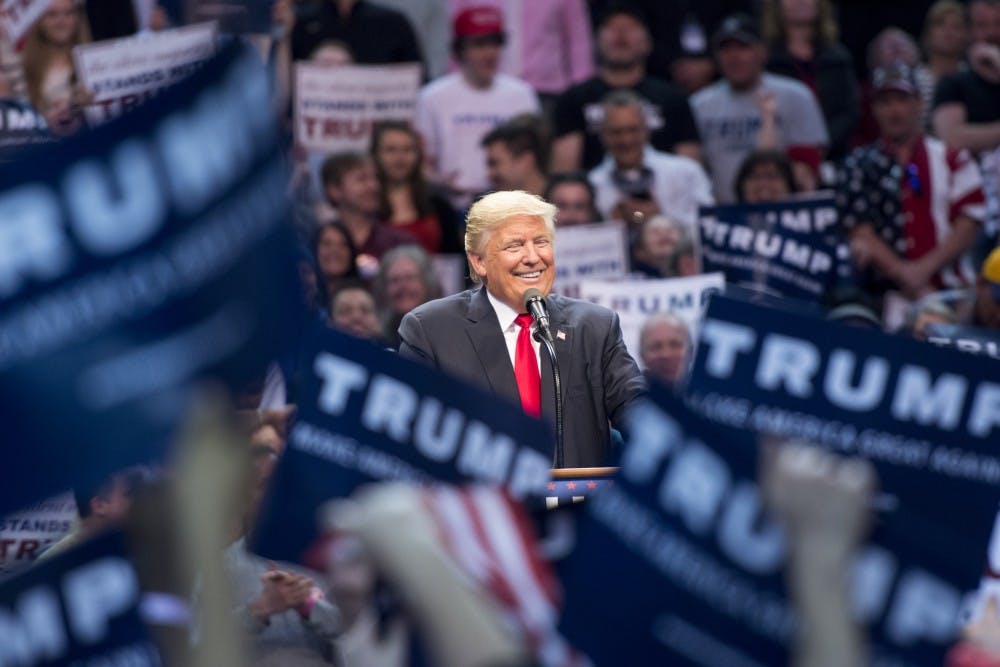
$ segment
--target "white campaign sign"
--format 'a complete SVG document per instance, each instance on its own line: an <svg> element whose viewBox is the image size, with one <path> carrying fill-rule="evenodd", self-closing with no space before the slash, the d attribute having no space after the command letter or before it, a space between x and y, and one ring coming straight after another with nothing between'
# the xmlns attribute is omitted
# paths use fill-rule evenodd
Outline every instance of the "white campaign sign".
<svg viewBox="0 0 1000 667"><path fill-rule="evenodd" d="M614 282L594 281L585 281L580 284L580 297L606 307L617 312L620 318L624 342L633 358L641 365L639 350L639 335L642 325L651 314L668 312L679 316L687 325L695 342L698 338L698 330L709 293L722 290L725 284L722 272L687 277L657 280L634 280Z"/></svg>
<svg viewBox="0 0 1000 667"><path fill-rule="evenodd" d="M11 44L16 44L24 37L32 26L45 12L52 0L1 0L0 5L0 24L2 24L3 30Z"/></svg>
<svg viewBox="0 0 1000 667"><path fill-rule="evenodd" d="M416 101L421 81L421 69L418 63L395 65L358 65L330 67L298 62L295 67L295 140L309 151L329 153L345 151L367 151L373 122L393 119L412 121L415 116Z"/></svg>
<svg viewBox="0 0 1000 667"><path fill-rule="evenodd" d="M77 517L77 509L72 493L68 492L0 518L0 573L28 564L34 560L51 544L59 540L71 531Z"/></svg>
<svg viewBox="0 0 1000 667"><path fill-rule="evenodd" d="M155 94L157 90L171 85L186 77L216 52L217 25L213 22L77 46L73 51L76 70L81 83L93 96L93 103L84 110L90 125L100 124L127 111Z"/></svg>
<svg viewBox="0 0 1000 667"><path fill-rule="evenodd" d="M553 290L565 296L579 297L581 280L612 280L624 278L629 266L626 229L623 222L614 221L604 223L557 228L555 236L555 253L556 275Z"/></svg>

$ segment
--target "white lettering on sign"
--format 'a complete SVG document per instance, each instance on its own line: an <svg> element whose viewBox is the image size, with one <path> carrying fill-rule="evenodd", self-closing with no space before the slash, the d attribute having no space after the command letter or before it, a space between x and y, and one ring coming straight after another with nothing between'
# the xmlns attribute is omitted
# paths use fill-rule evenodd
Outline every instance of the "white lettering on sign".
<svg viewBox="0 0 1000 667"><path fill-rule="evenodd" d="M774 575L787 563L787 544L782 527L768 518L763 509L760 492L753 480L737 478L726 459L701 441L684 433L675 420L648 400L629 411L629 432L640 434L643 440L629 442L622 459L621 475L632 485L656 488L656 501L663 513L677 522L667 532L683 534L683 528L698 538L714 537L721 554L745 571L758 576ZM925 642L944 644L954 638L963 602L962 592L921 566L901 566L894 555L878 545L860 547L852 564L850 583L851 606L855 619L868 625L884 618L888 636L900 647ZM617 514L605 517L619 526L629 526L634 517Z"/></svg>
<svg viewBox="0 0 1000 667"><path fill-rule="evenodd" d="M823 350L810 340L768 332L759 343L759 353L754 370L754 382L761 389L800 398L818 396L836 407L856 412L867 412L887 401L890 413L895 419L952 430L961 422L961 414L966 413L965 430L976 438L988 438L1000 425L1000 383L979 381L971 391L969 379L952 373L943 373L933 380L931 369L908 362L894 369L888 359L878 355L862 355L852 349L835 348L830 351L824 364ZM739 355L750 355L758 348L758 335L750 326L710 318L701 327L701 344L704 349L704 370L711 377L724 380L733 376ZM860 380L853 380L860 365Z"/></svg>
<svg viewBox="0 0 1000 667"><path fill-rule="evenodd" d="M425 458L436 463L454 462L459 473L476 479L506 484L515 497L543 491L550 475L550 463L545 456L527 447L521 447L507 435L495 432L482 422L467 418L461 410L446 406L434 397L422 396L409 384L383 374L372 375L364 366L324 351L314 359L313 369L322 382L318 403L323 412L338 417L344 415L353 396L363 394L359 417L362 426L371 432L381 434L402 445L410 445Z"/></svg>
<svg viewBox="0 0 1000 667"><path fill-rule="evenodd" d="M28 283L58 279L73 267L77 252L101 257L128 252L149 241L162 227L171 208L187 215L218 196L252 169L252 157L273 147L267 78L250 56L236 64L213 90L203 92L190 106L163 120L151 133L156 141L134 138L114 146L107 157L87 157L67 167L59 190L40 184L18 185L0 195L0 299L15 294ZM174 144L177 135L169 130L179 118L184 121L184 131L198 140L197 146L184 142Z"/></svg>
<svg viewBox="0 0 1000 667"><path fill-rule="evenodd" d="M0 667L10 667L34 664L40 661L58 663L68 649L70 635L79 644L87 646L98 644L106 639L111 621L135 606L139 595L138 582L133 567L123 558L107 556L67 571L62 577L60 585L68 626L64 622L55 585L40 584L21 593L10 608L0 606Z"/></svg>

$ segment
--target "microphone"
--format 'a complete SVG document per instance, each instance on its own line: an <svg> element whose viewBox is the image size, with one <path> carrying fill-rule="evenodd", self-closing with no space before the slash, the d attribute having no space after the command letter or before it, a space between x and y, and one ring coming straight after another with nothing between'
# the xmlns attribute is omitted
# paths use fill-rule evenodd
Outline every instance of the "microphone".
<svg viewBox="0 0 1000 667"><path fill-rule="evenodd" d="M549 318L545 298L537 288L529 288L523 294L522 299L522 303L526 311L531 314L539 329L545 337L551 339L549 324Z"/></svg>

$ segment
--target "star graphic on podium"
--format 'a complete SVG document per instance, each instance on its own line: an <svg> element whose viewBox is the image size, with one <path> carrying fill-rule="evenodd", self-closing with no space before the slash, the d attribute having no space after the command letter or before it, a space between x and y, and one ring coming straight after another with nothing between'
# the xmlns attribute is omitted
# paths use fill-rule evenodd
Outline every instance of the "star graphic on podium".
<svg viewBox="0 0 1000 667"><path fill-rule="evenodd" d="M576 483L571 481L572 482L567 482L566 487L567 485L567 489L571 490L575 490L576 486Z"/></svg>
<svg viewBox="0 0 1000 667"><path fill-rule="evenodd" d="M556 488L556 483L554 482L549 482L546 488L550 491L554 491Z"/></svg>
<svg viewBox="0 0 1000 667"><path fill-rule="evenodd" d="M587 488L590 489L596 489L598 485L596 481L591 480L587 482Z"/></svg>

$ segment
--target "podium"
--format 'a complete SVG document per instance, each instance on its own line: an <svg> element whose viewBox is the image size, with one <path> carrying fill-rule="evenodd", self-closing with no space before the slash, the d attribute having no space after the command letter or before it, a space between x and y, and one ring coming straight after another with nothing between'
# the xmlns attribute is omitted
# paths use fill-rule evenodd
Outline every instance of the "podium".
<svg viewBox="0 0 1000 667"><path fill-rule="evenodd" d="M551 480L548 484L545 500L546 509L552 509L586 501L587 497L604 489L613 486L614 482L612 478L618 471L618 467L592 467L588 468L557 468L552 470Z"/></svg>

